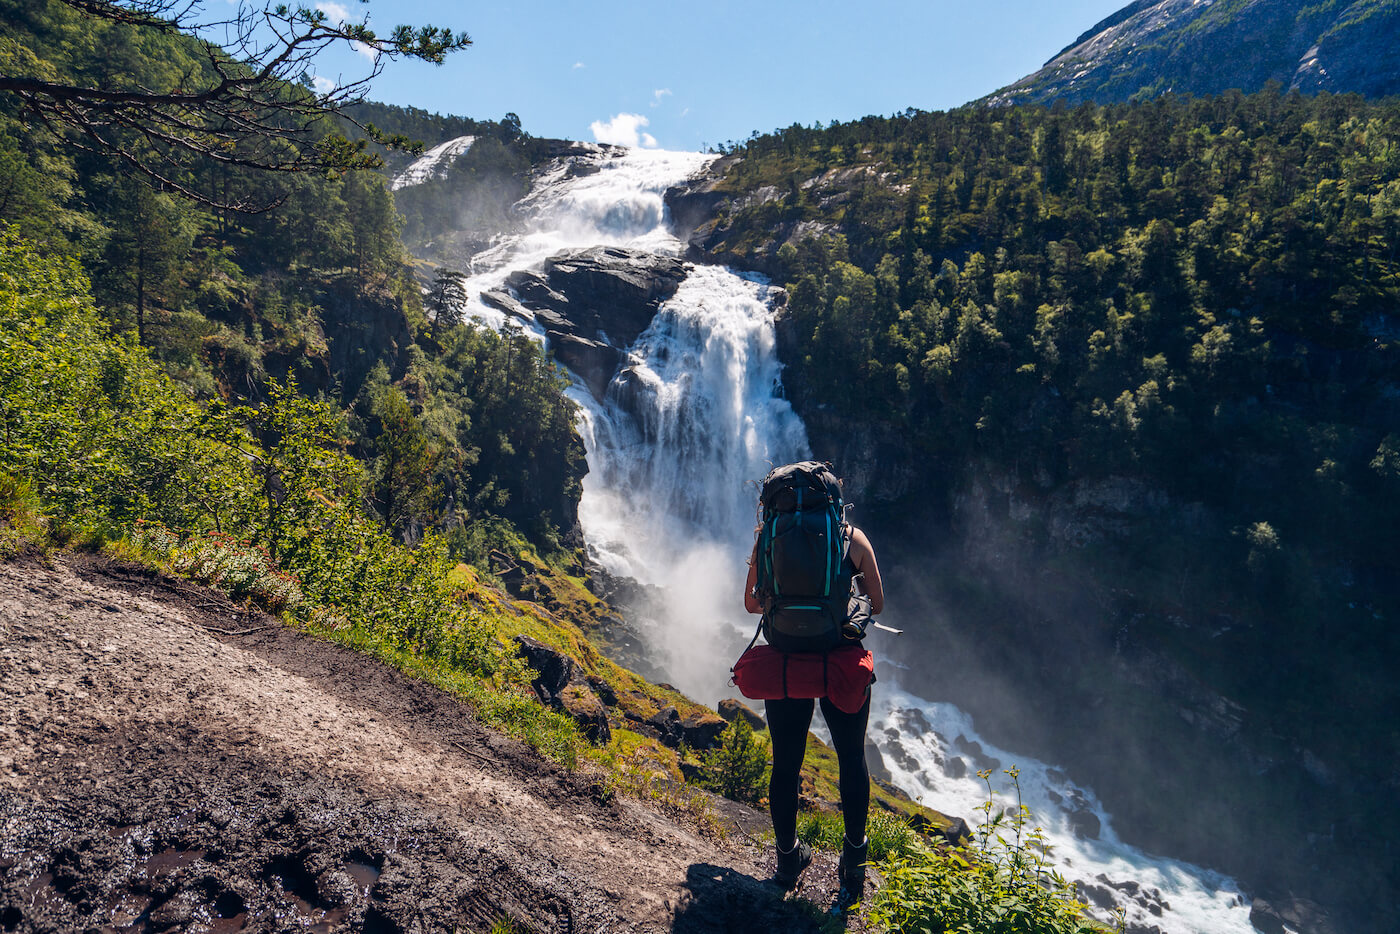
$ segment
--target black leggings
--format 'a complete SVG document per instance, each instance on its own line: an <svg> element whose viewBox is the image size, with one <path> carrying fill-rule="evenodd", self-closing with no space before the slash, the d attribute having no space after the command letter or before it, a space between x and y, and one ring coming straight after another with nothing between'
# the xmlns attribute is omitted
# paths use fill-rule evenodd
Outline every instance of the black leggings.
<svg viewBox="0 0 1400 934"><path fill-rule="evenodd" d="M778 847L789 849L795 842L800 776L814 704L812 699L784 699L765 701L773 758L768 800ZM857 845L864 839L869 802L869 779L864 750L866 730L870 708L870 697L868 693L864 705L854 714L844 713L826 698L821 698L821 708L838 758L840 794L846 837Z"/></svg>

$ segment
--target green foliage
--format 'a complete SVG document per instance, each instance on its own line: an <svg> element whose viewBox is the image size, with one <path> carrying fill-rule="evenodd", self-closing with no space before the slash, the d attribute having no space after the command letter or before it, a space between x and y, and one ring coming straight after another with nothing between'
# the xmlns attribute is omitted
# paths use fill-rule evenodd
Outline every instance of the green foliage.
<svg viewBox="0 0 1400 934"><path fill-rule="evenodd" d="M873 861L911 856L926 849L923 839L905 818L876 808L868 816L866 832L870 847L869 858ZM842 850L845 833L844 820L838 811L806 810L798 813L797 837L815 848L836 852Z"/></svg>
<svg viewBox="0 0 1400 934"><path fill-rule="evenodd" d="M138 347L104 329L74 263L41 253L7 228L0 232L0 472L0 547L12 552L23 543L20 537L68 528L110 538L128 535L134 548L184 574L278 612L328 637L365 651L468 698L485 721L526 740L561 762L574 763L583 742L570 718L545 710L535 701L523 663L496 638L497 620L460 600L449 576L455 565L441 536L427 535L416 548L404 547L377 517L361 510L366 471L345 449L342 415L325 403L302 397L294 382L271 383L264 405L200 404L187 395Z"/></svg>
<svg viewBox="0 0 1400 934"><path fill-rule="evenodd" d="M183 542L178 534L160 525L138 520L130 534L131 543L140 551L161 556L171 569L183 576L223 591L236 600L248 599L272 613L297 609L306 599L295 576L278 568L266 551L235 539L225 533L210 531L202 538L191 536Z"/></svg>
<svg viewBox="0 0 1400 934"><path fill-rule="evenodd" d="M479 521L502 519L515 524L548 555L579 545L571 533L584 465L562 379L537 348L464 325L450 315L454 297L439 293L425 320L422 291L407 269L402 242L403 210L378 172L264 173L235 160L178 156L179 174L153 186L123 159L71 146L60 132L27 118L21 102L0 86L0 218L57 252L73 252L92 281L99 326L127 333L192 394L260 407L265 384L294 378L301 394L347 408L336 433L368 470L367 488L396 535L408 542L431 530L460 533ZM5 75L33 74L65 86L171 88L202 80L209 65L202 49L181 35L82 15L60 0L16 8L0 27L0 57ZM355 118L394 134L476 134L479 143L455 168L463 185L477 180L493 192L488 214L499 221L528 184L528 168L539 152L512 114L498 122L451 118L365 103L354 108ZM376 40L397 54L433 58L457 39L435 32L409 31ZM325 121L306 127L292 148L336 127ZM458 204L434 189L424 209ZM247 215L230 206L279 205L275 210ZM291 8L298 28L314 25ZM352 164L370 152L345 152Z"/></svg>
<svg viewBox="0 0 1400 934"><path fill-rule="evenodd" d="M752 727L744 717L736 717L724 730L720 747L704 752L701 757L701 771L696 784L737 801L756 802L767 793L769 767L769 742L755 734Z"/></svg>
<svg viewBox="0 0 1400 934"><path fill-rule="evenodd" d="M1017 806L1008 816L996 808L988 769L978 772L988 786L988 799L982 806L985 818L968 846L938 850L921 846L883 859L878 867L885 883L871 899L870 923L895 932L946 932L950 934L1089 934L1103 930L1083 917L1084 905L1076 900L1073 887L1048 865L1044 838L1038 828L1026 829L1031 815L1021 800L1016 768L1006 770L1016 790Z"/></svg>
<svg viewBox="0 0 1400 934"><path fill-rule="evenodd" d="M461 317L461 307L466 301L468 297L464 284L464 275L454 270L439 268L434 272L434 279L425 299L426 308L432 315L432 336L435 340L444 320L454 322Z"/></svg>
<svg viewBox="0 0 1400 934"><path fill-rule="evenodd" d="M1304 728L1317 746L1350 729L1358 704L1378 716L1396 702L1377 645L1394 646L1400 542L1393 450L1400 376L1400 104L1353 97L1283 95L1275 91L1194 99L1168 96L1140 105L914 111L815 128L795 127L748 141L722 183L736 205L704 234L708 249L745 258L788 285L784 386L797 409L835 435L856 426L891 443L922 482L872 522L919 512L952 516L975 476L1001 477L1022 515L991 509L1032 567L1062 560L1099 592L1126 595L1137 641L1157 647L1180 638L1158 620L1236 619L1228 667L1195 648L1164 646L1172 657L1289 733ZM1078 498L1118 483L1143 491L1101 542L1076 538L1054 516L1086 514ZM1320 710L1306 700L1343 669L1365 676L1334 688L1348 699ZM785 195L743 208L746 193L768 186Z"/></svg>
<svg viewBox="0 0 1400 934"><path fill-rule="evenodd" d="M266 210L280 202L221 196L196 183L194 177L212 167L329 174L380 166L365 139L351 140L337 132L331 119L339 108L356 99L386 61L407 57L440 64L446 55L470 45L469 37L436 27L397 26L386 36L377 35L364 20L340 22L321 9L275 3L245 5L229 11L209 12L200 3L90 3L85 0L50 0L7 6L0 42L0 106L19 112L48 131L80 142L81 148L145 176L161 190L172 190L202 203L251 211ZM348 47L367 52L372 59L359 77L343 75L330 87L314 88L315 61L322 52ZM409 142L365 125L361 134L392 148Z"/></svg>
<svg viewBox="0 0 1400 934"><path fill-rule="evenodd" d="M246 469L242 463L221 455L208 435L206 415L151 365L142 349L107 336L86 289L86 280L74 262L38 252L11 229L0 230L0 440L0 470L24 478L52 514L95 525L146 517L177 522L201 512L217 520L239 500Z"/></svg>

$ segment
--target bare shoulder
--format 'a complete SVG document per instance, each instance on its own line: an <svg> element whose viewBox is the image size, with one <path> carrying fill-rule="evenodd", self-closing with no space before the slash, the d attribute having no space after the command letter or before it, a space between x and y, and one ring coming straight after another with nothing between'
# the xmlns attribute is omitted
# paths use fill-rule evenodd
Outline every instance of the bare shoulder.
<svg viewBox="0 0 1400 934"><path fill-rule="evenodd" d="M850 525L851 550L854 557L858 555L869 555L873 556L873 548L866 534L858 527Z"/></svg>

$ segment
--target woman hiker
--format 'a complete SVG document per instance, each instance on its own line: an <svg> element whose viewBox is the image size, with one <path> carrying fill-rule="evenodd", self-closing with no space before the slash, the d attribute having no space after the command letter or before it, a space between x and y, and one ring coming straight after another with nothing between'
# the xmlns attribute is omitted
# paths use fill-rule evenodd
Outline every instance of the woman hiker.
<svg viewBox="0 0 1400 934"><path fill-rule="evenodd" d="M773 760L769 790L769 801L777 852L776 881L791 889L812 858L811 847L797 839L796 830L800 776L814 705L813 698L765 700ZM843 712L825 696L819 701L839 763L839 785L845 836L839 871L842 906L848 906L862 898L869 844L865 833L869 800L869 777L865 759L865 736L871 701L867 690L863 706L854 713ZM882 581L871 543L863 531L846 523L849 536L847 558L856 586L868 597L871 615L881 613L884 605ZM745 609L754 615L765 612L758 589L758 548L757 543L749 564L744 594Z"/></svg>

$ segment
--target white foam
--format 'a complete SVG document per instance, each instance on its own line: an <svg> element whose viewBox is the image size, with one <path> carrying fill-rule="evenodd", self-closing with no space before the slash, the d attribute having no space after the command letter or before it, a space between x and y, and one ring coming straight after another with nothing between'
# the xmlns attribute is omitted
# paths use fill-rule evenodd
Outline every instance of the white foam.
<svg viewBox="0 0 1400 934"><path fill-rule="evenodd" d="M454 161L466 152L476 140L476 136L461 136L437 145L428 150L391 181L390 189L395 190L421 184L432 178L441 176Z"/></svg>
<svg viewBox="0 0 1400 934"><path fill-rule="evenodd" d="M991 745L977 735L970 717L950 704L932 704L882 681L875 690L868 735L875 741L896 784L924 804L946 814L963 817L974 827L981 819L980 806L988 799L987 787L976 773L980 768L991 768L998 809L1017 804L1006 768L1017 767L1022 800L1032 812L1032 825L1042 827L1051 846L1051 863L1068 880L1091 886L1099 897L1123 907L1129 930L1158 928L1165 934L1256 934L1249 920L1249 903L1231 878L1184 862L1152 856L1122 842L1093 790L1072 783L1061 769ZM1076 812L1091 814L1097 822L1097 840L1075 834ZM1094 906L1093 915L1103 921L1112 921L1112 908Z"/></svg>

